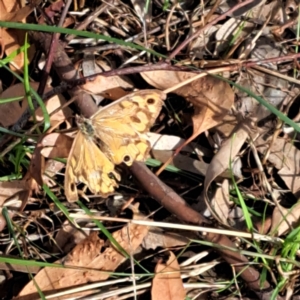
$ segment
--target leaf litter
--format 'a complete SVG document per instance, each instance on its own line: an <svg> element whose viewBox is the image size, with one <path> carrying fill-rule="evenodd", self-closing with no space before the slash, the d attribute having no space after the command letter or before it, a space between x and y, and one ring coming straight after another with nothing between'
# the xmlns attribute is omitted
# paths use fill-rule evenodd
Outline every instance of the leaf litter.
<svg viewBox="0 0 300 300"><path fill-rule="evenodd" d="M81 1L29 2L3 0L1 4L1 94L0 98L1 152L1 268L6 272L1 282L3 299L37 299L50 294L56 299L67 299L72 296L108 299L117 298L190 299L238 299L293 299L299 296L299 169L299 150L298 47L298 4L291 1L283 3L276 0L257 2L209 1L205 4L192 1L177 3L165 1L114 1L113 5L103 2ZM168 94L164 107L147 137L152 148L146 165L137 161L129 168L121 164L117 168L123 178L114 194L105 199L91 193L79 182L79 202L67 203L64 192L64 168L76 131L75 115L92 116L97 109L132 92L151 88L159 89ZM42 97L50 119L49 128L44 130L45 113L33 96L33 107L23 82L29 80L31 87ZM29 72L24 67L24 42L27 33L30 47L27 52ZM54 33L58 26L79 30L72 35ZM30 24L49 25L34 31ZM133 221L152 220L147 226ZM194 226L189 232L185 224ZM277 109L271 112L268 103ZM14 289L5 288L13 283ZM86 285L84 290L74 289ZM92 34L100 34L96 40Z"/></svg>

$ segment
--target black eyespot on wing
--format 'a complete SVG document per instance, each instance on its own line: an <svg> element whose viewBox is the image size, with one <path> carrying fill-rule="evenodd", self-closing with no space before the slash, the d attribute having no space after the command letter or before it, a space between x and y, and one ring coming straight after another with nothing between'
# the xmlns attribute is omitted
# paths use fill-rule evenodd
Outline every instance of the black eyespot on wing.
<svg viewBox="0 0 300 300"><path fill-rule="evenodd" d="M127 156L124 156L123 160L126 164L127 163L130 161L130 156L126 155Z"/></svg>
<svg viewBox="0 0 300 300"><path fill-rule="evenodd" d="M147 101L147 103L151 105L155 103L155 99L152 98L148 98Z"/></svg>

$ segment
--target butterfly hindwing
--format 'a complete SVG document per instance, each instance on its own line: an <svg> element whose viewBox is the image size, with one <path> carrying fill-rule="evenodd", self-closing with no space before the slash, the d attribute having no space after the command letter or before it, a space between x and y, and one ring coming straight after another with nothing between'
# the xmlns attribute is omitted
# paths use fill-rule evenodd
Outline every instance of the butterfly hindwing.
<svg viewBox="0 0 300 300"><path fill-rule="evenodd" d="M98 111L91 119L92 124L95 129L95 134L101 142L101 148L106 155L111 159L114 164L125 163L130 166L134 160L144 160L149 152L150 146L144 134L149 131L151 127L154 123L160 111L166 96L163 92L150 90L145 90L133 93L122 98L108 106Z"/></svg>

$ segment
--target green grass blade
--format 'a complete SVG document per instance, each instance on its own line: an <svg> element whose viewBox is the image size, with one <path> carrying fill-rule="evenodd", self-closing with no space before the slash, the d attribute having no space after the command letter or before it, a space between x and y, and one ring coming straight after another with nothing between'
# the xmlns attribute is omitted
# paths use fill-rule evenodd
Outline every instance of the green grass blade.
<svg viewBox="0 0 300 300"><path fill-rule="evenodd" d="M98 228L100 228L103 233L115 247L116 249L128 259L130 259L130 255L127 252L115 239L112 235L101 222L95 219L92 219L95 224L96 224ZM86 214L92 217L93 217L93 215L89 210L81 201L77 201L78 205L84 210ZM134 260L137 265L141 268L147 273L149 274L150 272L141 265L135 260Z"/></svg>
<svg viewBox="0 0 300 300"><path fill-rule="evenodd" d="M0 60L0 67L1 67L9 63L19 54L23 52L24 52L24 50L29 48L30 46L30 44L26 43L18 49L14 51L8 56L5 58Z"/></svg>
<svg viewBox="0 0 300 300"><path fill-rule="evenodd" d="M6 221L8 229L12 236L14 241L15 245L17 248L21 257L23 258L23 253L17 240L16 235L15 237L14 227L9 216L8 210L5 206L2 210L2 213ZM46 299L44 296L44 295L39 287L36 282L31 272L29 272L28 265L25 265L29 275L33 281L36 288L39 294L39 295L42 299Z"/></svg>
<svg viewBox="0 0 300 300"><path fill-rule="evenodd" d="M23 83L26 97L27 98L28 106L31 111L35 124L36 122L36 118L34 112L35 111L33 102L30 91L31 91L31 89L29 81L28 59L28 55L27 48L25 48L24 51L24 70L23 75L24 73L24 79ZM27 44L27 32L25 35L25 44Z"/></svg>
<svg viewBox="0 0 300 300"><path fill-rule="evenodd" d="M50 118L45 105L43 101L36 91L32 88L30 86L30 92L32 93L42 110L44 118L44 131L46 131L50 126ZM5 69L14 75L20 82L24 83L24 79L5 65L2 65Z"/></svg>
<svg viewBox="0 0 300 300"><path fill-rule="evenodd" d="M76 224L76 223L72 217L71 218L67 209L58 199L54 194L45 183L43 186L43 189L49 197L54 203L64 214L70 222L72 224L78 228L80 227Z"/></svg>
<svg viewBox="0 0 300 300"><path fill-rule="evenodd" d="M102 40L124 46L136 49L141 51L145 51L158 57L166 58L166 56L159 53L153 50L144 47L134 43L128 42L123 41L123 40L94 33L90 32L77 30L66 28L52 26L33 24L27 24L14 22L10 22L0 21L0 27L11 28L25 30L41 31L43 32L67 34L85 37L89 38L93 38L97 40Z"/></svg>
<svg viewBox="0 0 300 300"><path fill-rule="evenodd" d="M24 97L22 96L17 96L19 97L4 98L0 99L0 105L3 104L13 102L22 100Z"/></svg>
<svg viewBox="0 0 300 300"><path fill-rule="evenodd" d="M227 79L220 76L215 76L218 78L232 85L238 89L246 93L268 109L268 110L274 114L281 120L285 123L289 125L295 129L295 131L300 132L300 126L285 115L281 112L274 106L260 97L255 94L251 91Z"/></svg>

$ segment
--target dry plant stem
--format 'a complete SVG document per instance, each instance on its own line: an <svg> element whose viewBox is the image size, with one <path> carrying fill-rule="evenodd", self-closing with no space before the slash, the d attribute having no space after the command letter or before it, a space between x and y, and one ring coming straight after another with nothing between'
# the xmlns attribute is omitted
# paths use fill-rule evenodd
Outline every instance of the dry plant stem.
<svg viewBox="0 0 300 300"><path fill-rule="evenodd" d="M173 190L162 182L142 163L138 162L134 162L130 169L135 176L139 181L145 189L148 192L164 207L173 213L183 221L188 223L197 224L208 224L209 222L197 212L194 210Z"/></svg>
<svg viewBox="0 0 300 300"><path fill-rule="evenodd" d="M294 83L298 85L300 85L300 80L297 79L280 73L277 71L272 70L261 66L252 66L251 68L255 69L255 70L269 74L274 76L288 81Z"/></svg>
<svg viewBox="0 0 300 300"><path fill-rule="evenodd" d="M78 78L78 73L67 54L65 52L59 41L56 48L56 51L54 52L53 65L55 70L62 81L72 81ZM80 87L75 86L69 92L72 97L78 97L74 102L84 117L89 117L97 110L97 106L90 95L87 93L83 93ZM50 48L51 40L51 35L44 33L35 31L30 33L31 38L36 44L40 45L46 54L48 49Z"/></svg>
<svg viewBox="0 0 300 300"><path fill-rule="evenodd" d="M53 60L54 53L57 46L57 45L60 35L59 33L53 33L51 40L51 45L48 53L47 54L47 60L42 72L42 78L39 84L39 86L37 92L40 95L42 95L46 86L47 81L51 68ZM61 15L58 25L58 27L62 27L72 1L73 0L68 0Z"/></svg>
<svg viewBox="0 0 300 300"><path fill-rule="evenodd" d="M9 145L1 152L0 153L0 158L3 157L15 147L21 140L21 138L17 138L14 142ZM59 111L70 105L75 99L73 98L71 99L63 105L54 110L51 114L49 114L50 117ZM43 124L43 121L40 121L35 124L28 130L24 133L24 135L28 135L32 133L35 129ZM3 144L4 143L1 143L1 147ZM11 137L10 135L9 137Z"/></svg>
<svg viewBox="0 0 300 300"><path fill-rule="evenodd" d="M201 34L207 29L216 24L220 21L226 18L227 16L240 8L245 6L253 2L255 0L247 0L239 3L227 11L222 15L221 15L205 25L205 26L196 31L192 36L188 38L171 53L168 59L169 60L170 60L174 59L179 52L193 40L199 36Z"/></svg>
<svg viewBox="0 0 300 300"><path fill-rule="evenodd" d="M226 67L220 67L222 68L217 68L212 71L214 72L208 71L210 72L205 72L201 73L178 84L168 89L164 90L164 91L166 94L178 89L183 86L188 84L198 79L206 76L209 74L218 73L223 72L224 69L226 69ZM157 170L155 174L158 176L159 176L164 169L169 165L176 155L180 154L179 153L182 149L184 147L192 141L195 137L193 134L191 137L190 137L179 146L171 157Z"/></svg>
<svg viewBox="0 0 300 300"><path fill-rule="evenodd" d="M179 5L177 2L173 4L167 17L166 22L165 37L166 47L167 51L170 51L170 47L169 30L170 22L173 15L175 9L179 7Z"/></svg>
<svg viewBox="0 0 300 300"><path fill-rule="evenodd" d="M252 140L250 140L250 146L256 162L258 168L263 179L264 185L271 196L273 201L280 212L284 220L286 220L285 215L285 214L282 210L276 196L275 196L271 186L268 180L267 179L263 169L263 166L260 159L256 148ZM286 221L286 222L292 232L292 230L293 229L290 223Z"/></svg>
<svg viewBox="0 0 300 300"><path fill-rule="evenodd" d="M297 16L290 20L286 23L278 27L273 29L272 32L277 35L277 34L280 35L286 28L290 28L293 25L298 22L298 20L299 16L297 14Z"/></svg>
<svg viewBox="0 0 300 300"><path fill-rule="evenodd" d="M300 53L284 56L271 58L263 60L252 60L240 61L234 64L230 63L224 66L216 68L217 70L216 72L214 68L206 69L194 70L189 67L181 66L173 66L166 62L160 62L154 65L147 65L135 67L130 67L121 69L117 69L103 72L72 81L67 83L72 83L72 87L79 84L84 84L87 80L92 79L97 75L108 77L112 76L116 76L134 74L142 72L158 70L175 71L187 71L198 74L204 72L202 73L214 74L219 72L236 71L240 70L243 67L257 67L261 71L268 72L268 69L257 65L265 64L270 63L277 63L291 61L300 58ZM299 80L286 76L278 74L277 76L286 80L299 84Z"/></svg>
<svg viewBox="0 0 300 300"><path fill-rule="evenodd" d="M81 22L80 23L75 29L78 30L82 30L86 29L87 26L92 22L107 8L107 4L103 3L105 4L100 5L92 14L87 17ZM65 40L66 42L70 42L75 36L76 35L69 35Z"/></svg>
<svg viewBox="0 0 300 300"><path fill-rule="evenodd" d="M132 172L139 181L145 190L157 201L172 213L176 215L181 221L191 223L189 224L204 225L208 223L208 222L205 218L186 204L186 202L169 187L162 182L143 164L135 161L130 169ZM227 262L235 267L237 273L242 272L241 276L245 281L249 287L257 292L260 292L260 279L259 281L260 273L251 267L246 267L250 264L246 257L236 252L230 250L218 249L219 253ZM213 233L207 233L204 237L204 239L210 242L234 249L236 248L227 236ZM262 289L268 289L270 286L266 280L263 285Z"/></svg>
<svg viewBox="0 0 300 300"><path fill-rule="evenodd" d="M223 0L217 0L214 4L210 11L209 12L205 17L204 23L205 25L208 21L209 23L209 20L211 17L215 12L219 6L222 1Z"/></svg>

